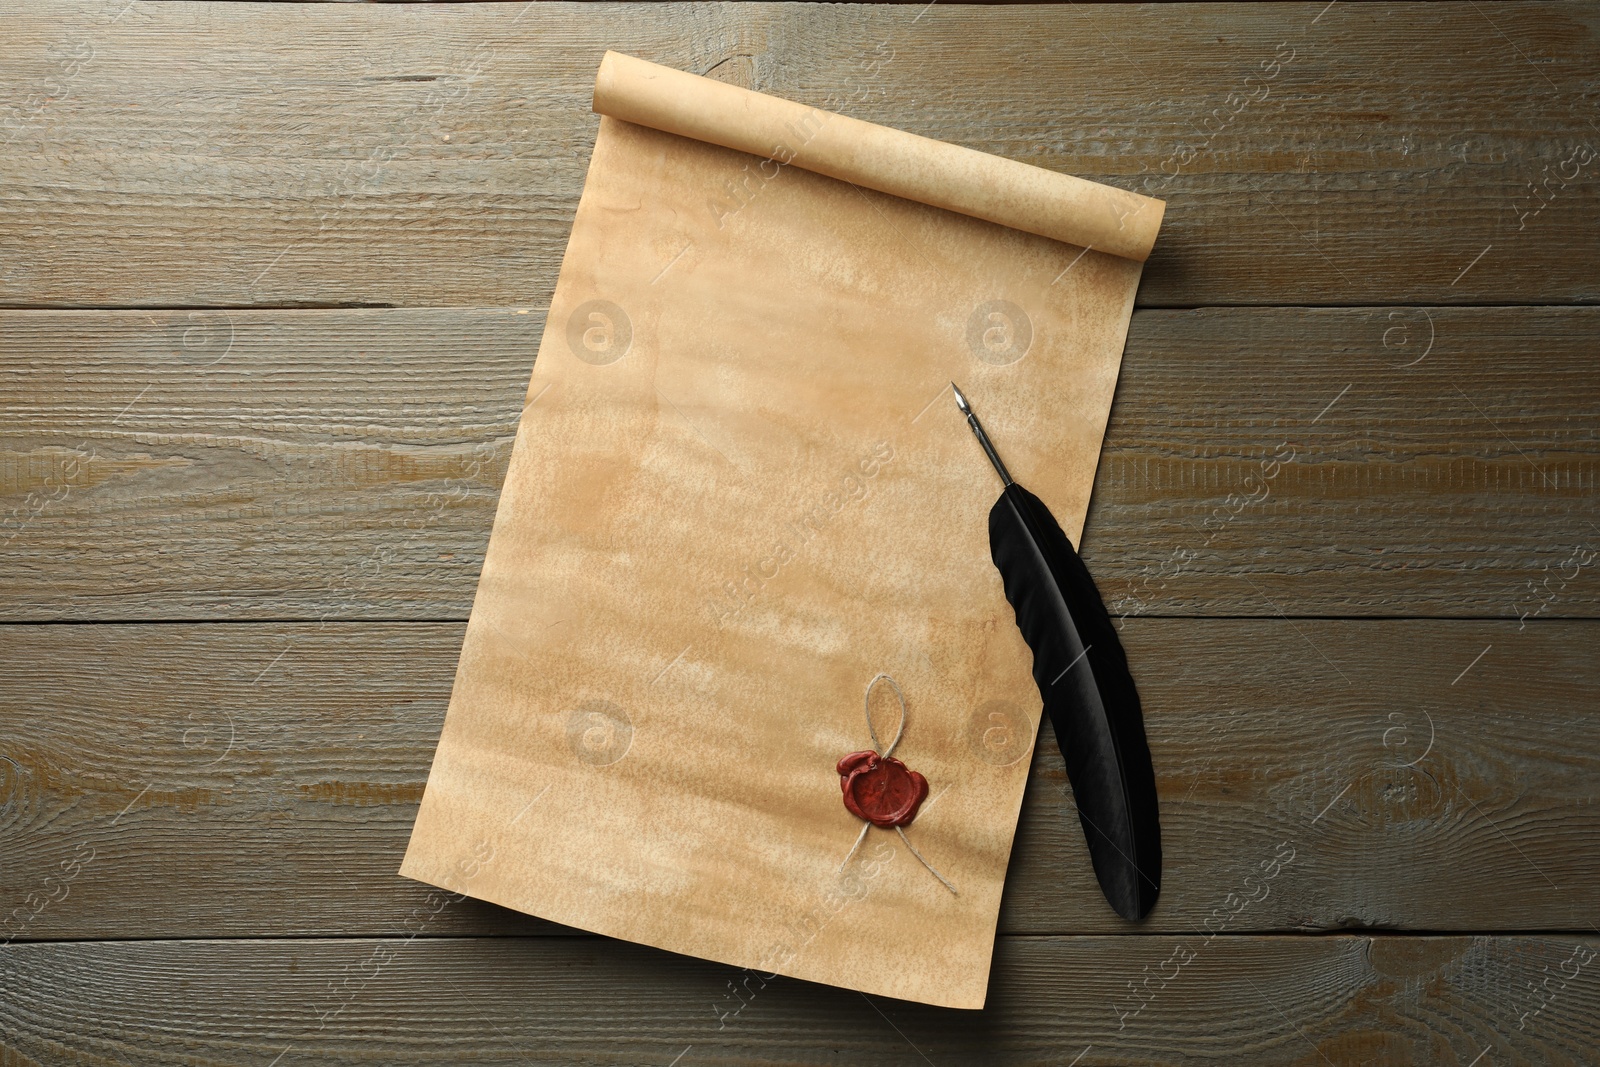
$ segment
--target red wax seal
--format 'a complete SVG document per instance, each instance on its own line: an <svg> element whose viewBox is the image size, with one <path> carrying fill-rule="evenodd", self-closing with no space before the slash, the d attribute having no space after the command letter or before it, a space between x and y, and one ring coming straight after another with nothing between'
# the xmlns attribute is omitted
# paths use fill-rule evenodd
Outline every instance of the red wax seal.
<svg viewBox="0 0 1600 1067"><path fill-rule="evenodd" d="M839 761L836 768L841 777L844 804L851 813L881 828L891 828L910 824L929 791L928 783L920 773L910 770L898 759L880 756L875 750L849 754Z"/></svg>

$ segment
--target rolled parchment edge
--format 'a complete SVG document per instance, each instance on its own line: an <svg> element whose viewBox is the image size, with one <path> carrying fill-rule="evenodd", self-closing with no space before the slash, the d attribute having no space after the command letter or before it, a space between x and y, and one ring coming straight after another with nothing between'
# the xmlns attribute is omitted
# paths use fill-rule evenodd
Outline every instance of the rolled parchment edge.
<svg viewBox="0 0 1600 1067"><path fill-rule="evenodd" d="M599 114L773 160L772 175L760 169L756 182L781 172L777 167L792 165L850 183L1142 263L1149 257L1166 208L1161 200L738 87L612 51L605 52L596 77L592 109Z"/></svg>

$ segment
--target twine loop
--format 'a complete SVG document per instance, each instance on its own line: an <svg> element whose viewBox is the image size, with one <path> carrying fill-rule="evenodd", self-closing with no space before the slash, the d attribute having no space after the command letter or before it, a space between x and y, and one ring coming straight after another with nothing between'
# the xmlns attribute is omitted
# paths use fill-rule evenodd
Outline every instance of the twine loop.
<svg viewBox="0 0 1600 1067"><path fill-rule="evenodd" d="M906 720L906 704L904 695L897 683L889 674L880 672L867 685L864 697L864 709L867 726L875 750L884 758L890 758L903 737ZM873 722L870 701L873 688L881 681L886 681L894 691L900 710L899 725L893 741L884 751Z"/></svg>

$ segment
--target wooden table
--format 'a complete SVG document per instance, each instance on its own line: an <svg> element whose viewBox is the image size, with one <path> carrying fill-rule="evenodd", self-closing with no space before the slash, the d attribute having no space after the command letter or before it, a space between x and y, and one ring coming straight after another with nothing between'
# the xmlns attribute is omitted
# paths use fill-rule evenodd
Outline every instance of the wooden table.
<svg viewBox="0 0 1600 1067"><path fill-rule="evenodd" d="M12 0L4 16L0 122L0 886L0 1064L602 1063L1577 1064L1600 1059L1600 525L1600 395L1594 354L1600 323L1600 6L1545 3L1275 3L1037 7L493 4L382 6ZM606 46L808 102L848 88L860 117L1164 197L1169 215L1140 294L1083 549L1118 615L1146 702L1161 798L1168 871L1160 907L1137 928L1116 921L1093 884L1054 740L1041 737L1002 913L988 1010L944 1011L786 980L744 989L732 969L558 928L470 900L454 902L395 875L439 727L515 424L597 124L587 101Z"/></svg>

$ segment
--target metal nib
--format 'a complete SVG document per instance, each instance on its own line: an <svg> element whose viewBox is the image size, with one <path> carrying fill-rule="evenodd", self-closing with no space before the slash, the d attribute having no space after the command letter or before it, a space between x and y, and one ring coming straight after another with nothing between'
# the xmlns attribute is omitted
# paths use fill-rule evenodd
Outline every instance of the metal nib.
<svg viewBox="0 0 1600 1067"><path fill-rule="evenodd" d="M968 424L1000 477L1004 485L1009 486L1013 484L1013 480L994 448L975 413L962 392L952 381L951 385L958 408L966 417Z"/></svg>

